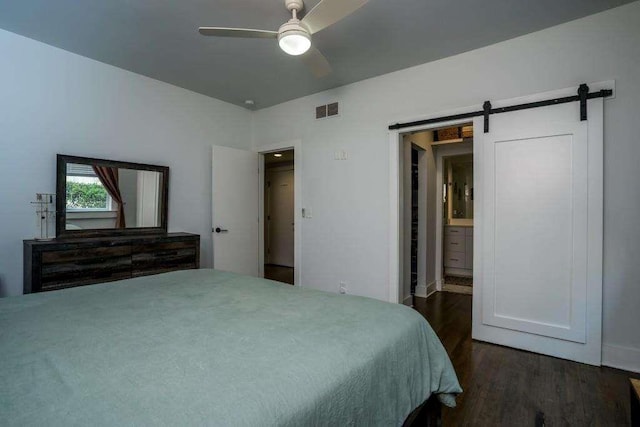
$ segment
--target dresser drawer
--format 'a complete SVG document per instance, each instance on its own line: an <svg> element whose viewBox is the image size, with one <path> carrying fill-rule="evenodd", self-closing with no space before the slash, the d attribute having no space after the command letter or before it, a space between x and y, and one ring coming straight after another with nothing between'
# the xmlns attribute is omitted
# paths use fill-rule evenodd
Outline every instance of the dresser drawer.
<svg viewBox="0 0 640 427"><path fill-rule="evenodd" d="M465 234L465 227L449 226L445 226L444 228L444 232L445 236L464 236Z"/></svg>
<svg viewBox="0 0 640 427"><path fill-rule="evenodd" d="M465 268L465 253L463 252L445 251L444 256L444 266L452 268Z"/></svg>
<svg viewBox="0 0 640 427"><path fill-rule="evenodd" d="M24 294L127 279L133 277L185 269L199 269L200 235L185 233L169 233L163 234L93 237L78 239L56 239L48 241L28 240L23 241L23 258L24 262L23 289Z"/></svg>
<svg viewBox="0 0 640 427"><path fill-rule="evenodd" d="M193 241L186 241L155 243L134 246L132 251L133 277L154 274L183 269L191 269L198 268L197 264L198 248L199 241L191 240Z"/></svg>
<svg viewBox="0 0 640 427"><path fill-rule="evenodd" d="M42 253L41 267L40 272L42 290L50 290L62 288L129 278L131 274L131 246L106 246L95 248L82 248L66 250L51 251Z"/></svg>
<svg viewBox="0 0 640 427"><path fill-rule="evenodd" d="M461 252L465 251L465 235L457 235L444 235L444 252Z"/></svg>

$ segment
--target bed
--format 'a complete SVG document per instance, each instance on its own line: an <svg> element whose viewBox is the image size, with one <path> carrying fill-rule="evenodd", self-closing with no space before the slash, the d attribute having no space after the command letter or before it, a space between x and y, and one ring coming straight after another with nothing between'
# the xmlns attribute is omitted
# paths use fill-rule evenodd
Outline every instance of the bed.
<svg viewBox="0 0 640 427"><path fill-rule="evenodd" d="M367 298L321 292L215 270L200 269L175 272L51 292L0 299L0 414L4 426L120 426L124 425L221 426L385 426L400 425L427 400L455 406L455 395L462 392L450 361L442 345L424 318L412 309Z"/></svg>

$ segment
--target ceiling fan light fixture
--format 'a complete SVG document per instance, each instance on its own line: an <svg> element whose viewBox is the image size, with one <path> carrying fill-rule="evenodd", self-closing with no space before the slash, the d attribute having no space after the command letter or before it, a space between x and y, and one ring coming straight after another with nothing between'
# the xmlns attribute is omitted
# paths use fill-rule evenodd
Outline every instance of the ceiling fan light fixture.
<svg viewBox="0 0 640 427"><path fill-rule="evenodd" d="M292 19L281 27L278 36L279 47L287 54L295 56L301 55L308 51L311 46L311 38L308 32L303 28L302 28L297 19Z"/></svg>
<svg viewBox="0 0 640 427"><path fill-rule="evenodd" d="M213 27L199 27L200 34L207 36L264 39L277 39L280 47L285 53L294 56L304 55L301 60L311 71L316 78L323 78L331 73L331 67L328 61L316 47L312 47L312 35L332 25L348 16L367 3L370 0L316 0L314 7L307 12L302 19L298 19L298 13L305 9L304 0L284 0L285 7L291 14L292 19L280 26L279 31L245 28ZM228 3L236 3L235 0Z"/></svg>

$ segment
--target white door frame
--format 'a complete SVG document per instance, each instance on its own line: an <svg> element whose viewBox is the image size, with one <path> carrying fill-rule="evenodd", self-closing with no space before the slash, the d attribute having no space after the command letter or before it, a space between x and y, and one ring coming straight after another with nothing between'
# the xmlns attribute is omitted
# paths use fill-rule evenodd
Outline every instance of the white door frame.
<svg viewBox="0 0 640 427"><path fill-rule="evenodd" d="M301 275L301 254L302 212L301 183L302 169L301 154L302 140L298 139L297 140L287 141L262 146L254 149L260 155L259 162L259 207L258 230L259 236L258 240L259 244L259 276L264 278L264 250L265 246L264 225L265 220L264 215L264 155L269 153L293 149L294 151L294 256L294 285L298 286L302 286Z"/></svg>

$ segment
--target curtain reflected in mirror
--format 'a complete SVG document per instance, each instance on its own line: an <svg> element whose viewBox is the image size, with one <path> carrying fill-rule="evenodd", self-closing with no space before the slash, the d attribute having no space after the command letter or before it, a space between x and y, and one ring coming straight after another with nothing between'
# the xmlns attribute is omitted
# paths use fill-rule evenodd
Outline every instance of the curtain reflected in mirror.
<svg viewBox="0 0 640 427"><path fill-rule="evenodd" d="M93 164L66 163L66 213L65 230L119 229L149 227L161 227L163 206L162 208L163 174L156 171L123 168Z"/></svg>

